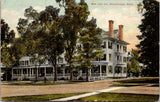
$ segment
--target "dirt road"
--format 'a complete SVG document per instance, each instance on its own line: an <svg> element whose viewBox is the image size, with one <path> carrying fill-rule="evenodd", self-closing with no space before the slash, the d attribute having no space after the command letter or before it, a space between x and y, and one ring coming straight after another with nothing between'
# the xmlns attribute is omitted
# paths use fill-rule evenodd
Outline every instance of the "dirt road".
<svg viewBox="0 0 160 102"><path fill-rule="evenodd" d="M49 94L53 94L70 93L77 93L86 92L90 92L98 90L107 88L111 83L112 85L112 81L110 80L102 80L104 81L89 82L85 82L74 84L68 84L52 85L27 85L29 86L21 85L6 85L2 84L1 87L1 97L20 96L29 95L34 95Z"/></svg>
<svg viewBox="0 0 160 102"><path fill-rule="evenodd" d="M2 83L1 88L1 97L19 96L30 95L36 95L53 94L71 93L92 92L94 91L108 88L111 84L113 84L114 79L110 80L104 80L92 82L85 82L74 84L68 84L50 85L27 85L29 86L21 85L7 85ZM133 86L131 87L127 87L123 89L119 90L112 91L110 92L124 93L128 93L145 94L159 94L159 87L149 86Z"/></svg>

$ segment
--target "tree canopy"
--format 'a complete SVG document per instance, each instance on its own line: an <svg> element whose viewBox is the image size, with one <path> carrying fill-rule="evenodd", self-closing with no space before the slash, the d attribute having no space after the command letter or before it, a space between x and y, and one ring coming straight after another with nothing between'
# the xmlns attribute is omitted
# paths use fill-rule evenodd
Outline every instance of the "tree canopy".
<svg viewBox="0 0 160 102"><path fill-rule="evenodd" d="M89 21L87 21L85 26L81 32L80 33L79 41L78 52L79 58L78 58L81 65L81 67L85 68L86 72L86 81L88 81L88 69L93 67L93 64L92 66L91 61L94 61L97 57L101 57L103 52L101 50L101 38L100 40L99 36L101 33L101 29L97 28L96 21L97 20L93 18Z"/></svg>
<svg viewBox="0 0 160 102"><path fill-rule="evenodd" d="M5 73L6 75L6 81L7 79L8 74L7 76L8 71L8 67L9 68L14 65L14 64L16 60L13 51L12 53L12 49L11 46L9 46L9 44L11 45L12 44L15 38L15 34L14 30L10 30L9 26L5 21L4 19L1 19L1 61L6 67Z"/></svg>
<svg viewBox="0 0 160 102"><path fill-rule="evenodd" d="M159 74L159 57L158 59L159 53L159 49L158 51L159 45L158 47L159 39L159 6L159 2L155 0L143 0L143 4L141 4L139 8L141 8L141 12L144 18L141 21L143 22L138 27L140 30L142 34L137 36L137 37L140 41L140 42L137 46L137 47L139 50L140 58L139 56L139 61L147 65L147 68L143 70L146 70L142 72L144 72L146 76L158 76Z"/></svg>
<svg viewBox="0 0 160 102"><path fill-rule="evenodd" d="M139 74L141 71L140 66L139 68L138 55L138 51L133 49L132 48L131 55L131 60L128 64L127 62L127 68L128 66L127 70L128 70L127 72L130 76L132 74L134 76L139 76Z"/></svg>
<svg viewBox="0 0 160 102"><path fill-rule="evenodd" d="M25 54L34 57L36 57L39 59L43 58L48 60L52 62L54 69L53 67L55 81L57 81L57 60L60 55L64 52L64 41L61 24L62 24L62 17L59 16L59 9L55 8L52 6L47 6L46 9L38 13L38 12L31 7L27 8L24 15L25 15L26 19L19 19L19 21L17 29L18 31L25 43L24 44L26 48L24 49L27 49ZM39 55L37 56L34 55ZM37 58L33 58L35 59Z"/></svg>
<svg viewBox="0 0 160 102"><path fill-rule="evenodd" d="M65 13L63 19L63 25L62 25L65 43L64 42L65 46L65 58L69 65L70 75L70 80L74 79L72 78L73 62L75 54L76 44L78 38L78 34L84 26L88 18L89 14L88 7L86 3L85 4L84 0L80 0L80 2L78 3L74 0L57 0L58 4L59 2L60 7L63 7L60 9L64 9L65 11Z"/></svg>

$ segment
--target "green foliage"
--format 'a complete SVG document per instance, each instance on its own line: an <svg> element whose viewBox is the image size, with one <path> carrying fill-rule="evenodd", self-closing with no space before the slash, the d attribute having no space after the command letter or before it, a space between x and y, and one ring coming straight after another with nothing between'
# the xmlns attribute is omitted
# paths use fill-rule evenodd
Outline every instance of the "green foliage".
<svg viewBox="0 0 160 102"><path fill-rule="evenodd" d="M15 34L14 30L9 31L9 26L5 21L4 19L1 19L1 61L6 67L5 73L6 75L6 81L8 78L7 79L8 68L9 68L13 66L16 60L13 52L12 51L12 47L11 49L12 43L13 43L15 38Z"/></svg>
<svg viewBox="0 0 160 102"><path fill-rule="evenodd" d="M139 68L138 55L138 51L136 50L132 49L131 54L131 62L129 63L127 63L127 73L130 74L131 74L132 72L133 76L139 76L139 74L141 71L140 66Z"/></svg>
<svg viewBox="0 0 160 102"><path fill-rule="evenodd" d="M64 7L60 9L65 9L65 13L63 17L63 23L62 25L64 37L65 43L65 58L69 65L70 75L70 80L72 80L72 75L73 65L75 54L76 45L78 37L78 34L84 26L85 23L88 18L89 13L87 4L82 0L78 3L75 2L75 0L57 0L57 2L61 5L59 6Z"/></svg>
<svg viewBox="0 0 160 102"><path fill-rule="evenodd" d="M14 61L15 63L15 56L13 54L11 49L9 48L3 48L1 51L1 59L3 64L6 65L7 68L12 66L13 64Z"/></svg>
<svg viewBox="0 0 160 102"><path fill-rule="evenodd" d="M158 101L159 95L153 95L139 94L134 94L122 93L124 94L120 93L102 93L97 95L96 95L88 97L86 97L81 99L75 100L78 101Z"/></svg>
<svg viewBox="0 0 160 102"><path fill-rule="evenodd" d="M157 77L149 77L147 78L143 78L133 79L123 80L117 81L115 82L128 83L159 83L159 78Z"/></svg>
<svg viewBox="0 0 160 102"><path fill-rule="evenodd" d="M64 51L64 39L63 37L61 23L62 25L62 17L59 16L59 9L55 8L52 6L47 6L44 10L38 13L38 12L31 7L30 7L25 10L25 14L24 14L26 18L25 19L21 19L20 17L18 24L17 29L20 35L24 45L25 45L24 50L25 53L22 53L25 55L32 56L32 60L39 62L39 65L45 61L45 60L49 60L53 64L55 71L55 79L53 80L57 80L57 62L59 55L61 55Z"/></svg>
<svg viewBox="0 0 160 102"><path fill-rule="evenodd" d="M91 61L95 60L98 56L99 59L102 55L103 53L101 50L101 46L100 48L101 43L101 39L97 36L100 36L101 32L101 29L97 28L95 27L97 27L96 23L96 19L93 18L89 21L87 21L85 26L80 32L78 43L79 43L78 48L79 46L78 51L78 59L81 65L81 67L86 69L86 77L88 77L88 69L93 67L91 63ZM87 81L89 80L87 79L86 79Z"/></svg>
<svg viewBox="0 0 160 102"><path fill-rule="evenodd" d="M55 73L55 80L57 80L57 61L60 56L64 51L65 49L65 58L69 65L70 74L70 78L72 81L72 71L74 67L72 62L75 62L76 46L77 41L79 37L78 35L82 30L83 29L88 26L88 29L95 35L89 35L91 36L95 36L96 32L98 35L100 31L100 29L94 29L94 27L96 27L95 21L93 18L91 21L87 22L87 21L89 14L88 7L84 0L80 0L79 4L74 0L56 0L59 4L60 8L59 9L55 8L52 6L47 6L44 11L38 12L34 9L30 7L26 9L24 14L25 18L20 18L18 23L17 30L21 38L20 42L22 42L24 46L20 48L17 49L17 51L22 54L18 55L16 59L18 59L20 55L26 55L34 57L37 53L38 57L36 58L32 58L36 60L36 59L40 60L43 55L45 57L44 58L49 60L53 64ZM96 45L91 43L98 43L100 42L98 38L93 38L95 39L91 39L90 45L94 45L95 46L90 50L93 50ZM65 11L63 15L59 16L59 12L63 9ZM96 56L100 53L94 52L91 57ZM88 60L92 60L95 58L92 58ZM15 47L16 49L16 45L15 43ZM46 60L42 60L42 62L44 61ZM85 32L88 33L90 32Z"/></svg>
<svg viewBox="0 0 160 102"><path fill-rule="evenodd" d="M111 85L111 87L123 86L128 87L137 86L141 86L145 84L141 84L137 83L139 84L135 83L119 83L117 84Z"/></svg>
<svg viewBox="0 0 160 102"><path fill-rule="evenodd" d="M15 34L14 30L9 31L9 29L10 29L8 24L6 23L4 19L1 19L1 49L3 47L7 47L8 44L12 42L13 42L14 38L15 38Z"/></svg>
<svg viewBox="0 0 160 102"><path fill-rule="evenodd" d="M44 95L39 95L25 96L21 96L7 97L3 97L2 100L5 101L49 101L55 99L66 97L72 96L75 95L82 94L80 93L68 93L66 94L58 94Z"/></svg>
<svg viewBox="0 0 160 102"><path fill-rule="evenodd" d="M142 13L144 18L142 20L142 24L138 26L142 34L143 35L138 35L137 37L140 41L140 42L137 46L137 47L139 50L140 58L139 56L139 61L143 63L148 66L144 69L143 68L142 74L145 76L159 76L159 57L158 59L159 52L158 47L159 49L159 44L158 46L159 40L159 21L159 2L155 0L143 0L143 4L139 5L138 5L141 9L141 13Z"/></svg>

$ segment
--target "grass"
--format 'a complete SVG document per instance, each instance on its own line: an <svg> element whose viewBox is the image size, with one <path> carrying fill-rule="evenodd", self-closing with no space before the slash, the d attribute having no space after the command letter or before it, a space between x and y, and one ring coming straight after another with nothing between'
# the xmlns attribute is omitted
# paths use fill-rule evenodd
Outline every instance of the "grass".
<svg viewBox="0 0 160 102"><path fill-rule="evenodd" d="M140 78L134 79L120 80L114 82L119 82L113 85L111 85L111 87L116 86L124 86L128 87L133 86L141 86L149 84L147 83L158 84L159 82L159 78L157 77L152 78L154 77L150 78ZM153 85L153 87L160 87L157 85Z"/></svg>
<svg viewBox="0 0 160 102"><path fill-rule="evenodd" d="M114 84L109 87L113 87L122 86L128 87L135 86L141 86L146 84L140 83L116 83L118 84Z"/></svg>
<svg viewBox="0 0 160 102"><path fill-rule="evenodd" d="M25 81L27 82L23 81L15 81L13 82L8 82L9 85L52 85L65 84L74 84L79 83L81 82L76 82L64 81L60 82L60 81L55 82L51 81L47 81L45 84L44 81L39 81L35 82L31 81Z"/></svg>
<svg viewBox="0 0 160 102"><path fill-rule="evenodd" d="M159 83L159 78L157 77L154 77L150 78L139 78L135 79L121 80L115 82L129 83Z"/></svg>
<svg viewBox="0 0 160 102"><path fill-rule="evenodd" d="M153 95L139 94L130 94L126 93L128 94L124 93L126 94L122 93L102 93L100 94L88 97L82 98L74 101L158 101L159 97L159 95Z"/></svg>
<svg viewBox="0 0 160 102"><path fill-rule="evenodd" d="M75 95L81 94L83 93L70 93L66 94L59 94L45 95L39 95L25 96L20 96L8 97L4 97L3 96L2 101L47 101L55 99L67 97Z"/></svg>

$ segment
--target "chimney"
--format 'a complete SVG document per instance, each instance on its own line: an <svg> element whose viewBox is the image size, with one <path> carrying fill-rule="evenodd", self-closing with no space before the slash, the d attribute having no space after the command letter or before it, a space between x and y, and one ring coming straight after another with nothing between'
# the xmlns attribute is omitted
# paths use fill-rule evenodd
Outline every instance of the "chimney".
<svg viewBox="0 0 160 102"><path fill-rule="evenodd" d="M119 25L119 40L123 40L123 25Z"/></svg>
<svg viewBox="0 0 160 102"><path fill-rule="evenodd" d="M114 24L113 20L109 20L109 33L110 37L113 37L114 34L113 29L113 22Z"/></svg>

